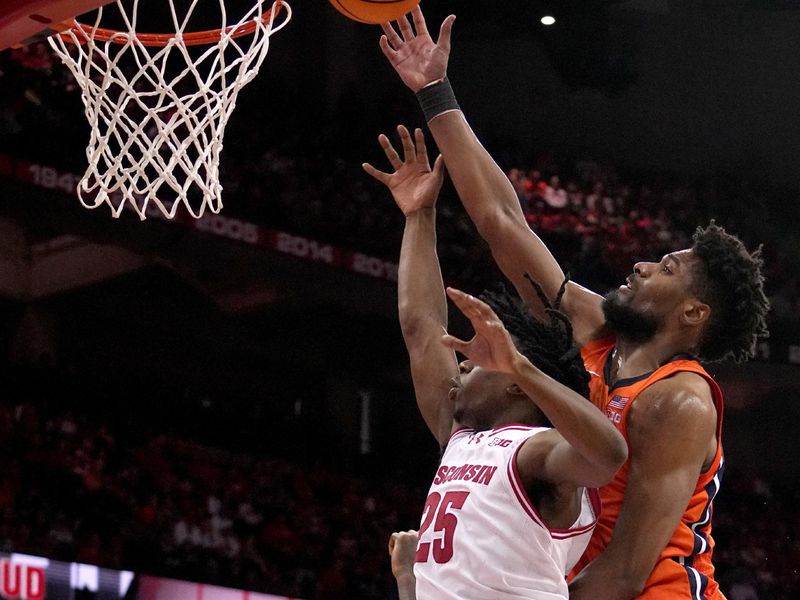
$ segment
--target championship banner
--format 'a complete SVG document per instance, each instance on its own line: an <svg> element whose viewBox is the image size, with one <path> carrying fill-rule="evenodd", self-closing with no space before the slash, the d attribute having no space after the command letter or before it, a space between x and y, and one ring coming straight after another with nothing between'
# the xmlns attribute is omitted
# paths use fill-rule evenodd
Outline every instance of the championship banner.
<svg viewBox="0 0 800 600"><path fill-rule="evenodd" d="M201 233L285 254L308 261L323 263L332 267L380 279L396 282L398 267L397 263L286 232L273 229L232 217L209 213L196 220L182 210L173 220L167 220L158 209L151 205L146 212L148 218L173 225L191 228ZM23 183L74 197L81 176L66 171L0 154L0 177L7 177Z"/></svg>
<svg viewBox="0 0 800 600"><path fill-rule="evenodd" d="M287 255L310 262L322 263L331 267L391 282L397 282L398 268L397 263L295 234L269 228L233 217L210 213L197 220L182 211L171 221L165 218L158 209L151 207L147 212L148 218L174 225L192 229L199 233ZM45 189L75 197L80 176L48 166L14 158L0 153L0 176ZM769 342L763 341L757 347L756 360L764 362L781 362L800 365L800 345L796 329L784 330L778 326L773 331Z"/></svg>

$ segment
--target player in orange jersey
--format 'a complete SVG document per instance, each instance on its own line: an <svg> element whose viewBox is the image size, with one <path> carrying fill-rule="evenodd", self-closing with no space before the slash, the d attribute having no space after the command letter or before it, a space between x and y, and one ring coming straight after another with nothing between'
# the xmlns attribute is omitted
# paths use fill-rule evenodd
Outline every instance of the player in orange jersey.
<svg viewBox="0 0 800 600"><path fill-rule="evenodd" d="M711 527L712 501L720 486L723 463L721 443L722 397L717 385L697 360L746 359L753 355L757 337L765 334L768 302L764 294L760 252L749 253L739 240L714 223L696 231L692 247L666 255L658 262L637 262L625 285L603 297L570 281L561 306L572 322L575 340L580 344L591 380L592 399L627 438L630 459L611 483L600 490L605 507L586 554L576 570L570 588L571 600L659 600L696 599L719 600L724 598L713 576ZM443 21L437 43L429 36L421 10L415 9L412 23L406 18L383 26L380 48L407 86L416 93L463 204L493 253L495 260L529 305L536 305L523 275L530 272L553 298L565 276L552 254L527 224L512 185L475 136L459 108L446 77L454 15Z"/></svg>

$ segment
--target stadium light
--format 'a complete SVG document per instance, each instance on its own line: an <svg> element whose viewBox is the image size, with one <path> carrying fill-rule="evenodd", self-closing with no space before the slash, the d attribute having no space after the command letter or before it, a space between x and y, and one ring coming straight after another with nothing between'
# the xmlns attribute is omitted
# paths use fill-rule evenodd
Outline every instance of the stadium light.
<svg viewBox="0 0 800 600"><path fill-rule="evenodd" d="M554 17L552 16L543 16L540 21L543 25L548 26L553 25L556 21Z"/></svg>

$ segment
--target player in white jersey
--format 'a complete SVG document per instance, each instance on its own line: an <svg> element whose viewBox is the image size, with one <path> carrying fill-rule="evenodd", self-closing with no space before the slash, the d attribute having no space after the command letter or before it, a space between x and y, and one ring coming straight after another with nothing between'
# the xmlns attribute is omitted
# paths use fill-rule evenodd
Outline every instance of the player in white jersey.
<svg viewBox="0 0 800 600"><path fill-rule="evenodd" d="M445 170L440 156L431 170L421 130L415 131L416 143L404 127L398 128L405 152L402 161L385 136L378 138L396 172L384 173L365 163L364 170L387 185L406 218L399 268L398 295L400 321L409 356L418 406L426 423L445 450L425 504L415 558L416 594L420 600L560 600L568 598L565 576L584 550L599 510L595 493L585 489L607 483L628 456L624 440L603 414L588 401L588 379L578 349L573 346L570 322L557 310L560 296L552 304L532 279L544 307L541 322L524 305L503 293L483 294L493 306L451 288L446 293L471 322L476 336L468 342L446 335L447 304L436 252L435 205ZM453 350L468 357L459 365Z"/></svg>

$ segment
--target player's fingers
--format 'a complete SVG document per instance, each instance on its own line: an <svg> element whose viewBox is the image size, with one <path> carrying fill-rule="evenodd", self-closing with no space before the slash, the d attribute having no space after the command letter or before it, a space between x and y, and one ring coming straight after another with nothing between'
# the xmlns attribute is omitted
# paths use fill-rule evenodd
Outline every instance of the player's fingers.
<svg viewBox="0 0 800 600"><path fill-rule="evenodd" d="M502 323L498 320L494 318L483 320L483 327L481 330L486 338L489 340L502 340L505 336L505 329Z"/></svg>
<svg viewBox="0 0 800 600"><path fill-rule="evenodd" d="M434 165L432 170L435 175L443 175L445 169L445 165L443 157L440 153L435 160Z"/></svg>
<svg viewBox="0 0 800 600"><path fill-rule="evenodd" d="M473 326L480 326L482 320L485 320L485 316L481 309L482 301L472 296L454 288L447 288L447 294L454 303L465 316L472 322Z"/></svg>
<svg viewBox="0 0 800 600"><path fill-rule="evenodd" d="M409 551L413 551L416 547L418 542L418 538L415 532L408 531L410 532L401 532L397 540L396 548L404 549L408 552Z"/></svg>
<svg viewBox="0 0 800 600"><path fill-rule="evenodd" d="M413 162L416 155L413 141L407 128L403 125L398 125L397 130L403 146L404 157L403 158L405 163Z"/></svg>
<svg viewBox="0 0 800 600"><path fill-rule="evenodd" d="M460 290L451 287L447 287L446 292L448 296L462 311L469 310L474 304L475 298L472 296Z"/></svg>
<svg viewBox="0 0 800 600"><path fill-rule="evenodd" d="M468 342L459 339L449 334L442 335L441 341L444 346L452 350L460 353L466 355L469 344Z"/></svg>
<svg viewBox="0 0 800 600"><path fill-rule="evenodd" d="M386 36L384 34L379 40L379 45L383 54L393 65L397 52L392 48L390 46Z"/></svg>
<svg viewBox="0 0 800 600"><path fill-rule="evenodd" d="M463 292L455 288L447 287L446 292L447 295L456 306L463 312L467 309L469 305L467 295Z"/></svg>
<svg viewBox="0 0 800 600"><path fill-rule="evenodd" d="M416 128L414 134L415 134L416 156L416 161L424 164L429 167L428 162L427 150L424 135L420 128Z"/></svg>
<svg viewBox="0 0 800 600"><path fill-rule="evenodd" d="M411 12L413 20L415 30L418 36L422 36L429 35L426 24L424 16L418 4Z"/></svg>
<svg viewBox="0 0 800 600"><path fill-rule="evenodd" d="M448 288L448 293L451 289L453 294L451 297L456 297L462 299L463 303L478 314L488 317L491 316L495 316L494 312L489 305L479 298L463 292L454 288Z"/></svg>
<svg viewBox="0 0 800 600"><path fill-rule="evenodd" d="M480 300L480 304L475 307L476 316L473 322L476 329L479 328L485 333L492 336L496 336L502 332L505 328L503 324L491 308Z"/></svg>
<svg viewBox="0 0 800 600"><path fill-rule="evenodd" d="M383 184L388 185L389 179L392 176L388 173L383 172L377 169L372 165L368 163L362 163L362 167L365 172Z"/></svg>
<svg viewBox="0 0 800 600"><path fill-rule="evenodd" d="M472 298L472 304L475 310L480 314L482 318L489 319L496 319L496 316L492 308L482 300L478 298Z"/></svg>
<svg viewBox="0 0 800 600"><path fill-rule="evenodd" d="M403 45L403 41L394 28L390 23L382 23L381 26L389 44L391 44L392 49L397 50Z"/></svg>
<svg viewBox="0 0 800 600"><path fill-rule="evenodd" d="M403 162L394 148L386 135L381 134L378 139L379 143L383 149L390 163L396 171L398 169L402 166Z"/></svg>
<svg viewBox="0 0 800 600"><path fill-rule="evenodd" d="M443 22L441 26L439 36L437 42L437 46L441 47L445 52L449 54L451 46L451 33L453 24L456 18L455 15L449 15Z"/></svg>
<svg viewBox="0 0 800 600"><path fill-rule="evenodd" d="M398 534L396 533L392 533L389 539L388 544L388 551L390 556L392 555L397 541L397 538Z"/></svg>
<svg viewBox="0 0 800 600"><path fill-rule="evenodd" d="M411 41L415 37L413 30L409 21L407 15L403 15L402 17L398 18L397 22L404 41L407 42Z"/></svg>
<svg viewBox="0 0 800 600"><path fill-rule="evenodd" d="M456 305L464 316L468 318L475 329L481 328L480 327L482 319L481 315L472 305L468 303L463 303L459 305L456 301Z"/></svg>

